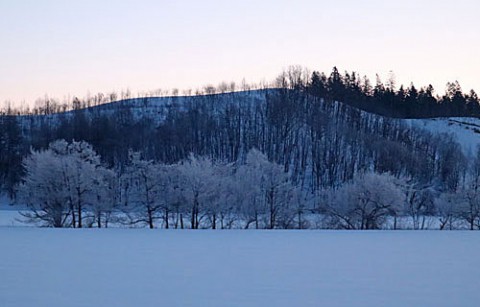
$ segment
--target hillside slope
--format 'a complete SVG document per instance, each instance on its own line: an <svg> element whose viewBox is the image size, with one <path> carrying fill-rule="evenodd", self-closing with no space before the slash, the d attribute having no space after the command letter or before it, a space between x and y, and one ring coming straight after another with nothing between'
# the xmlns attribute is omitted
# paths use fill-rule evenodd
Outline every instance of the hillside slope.
<svg viewBox="0 0 480 307"><path fill-rule="evenodd" d="M16 155L14 164L7 159L4 172L12 187L21 177L21 159L28 154L30 148L45 148L55 139L82 140L91 143L107 165L121 170L128 163L130 150L141 152L144 158L170 164L186 159L190 153L225 162L242 161L250 149L256 148L265 153L270 160L282 165L295 182L314 191L326 187L334 187L352 179L356 174L371 171L415 178L421 182L454 188L460 180L460 170L468 169L468 160L460 156L470 157L480 142L480 120L471 118L405 119L393 119L366 112L342 103L329 101L298 91L282 89L269 89L211 95L180 97L155 97L125 100L83 109L50 115L22 116L17 118L23 138L18 147L6 148L6 155Z"/></svg>
<svg viewBox="0 0 480 307"><path fill-rule="evenodd" d="M454 117L449 118L418 119L406 119L402 120L414 127L415 127L427 130L433 133L445 133L452 134L457 142L461 145L463 150L467 155L475 153L476 149L480 144L480 119L476 118Z"/></svg>
<svg viewBox="0 0 480 307"><path fill-rule="evenodd" d="M261 103L265 101L265 95L268 93L273 93L277 90L254 90L250 91L206 95L188 96L150 97L125 99L77 110L73 110L64 112L45 115L24 115L18 117L23 126L37 126L43 122L55 126L59 124L63 120L70 120L79 114L84 115L89 121L96 117L105 116L110 117L122 112L132 116L133 120L138 122L147 119L158 125L164 121L169 110L173 108L178 108L185 111L190 106L202 103L215 101L216 104L234 103L236 101L249 101L252 103Z"/></svg>
<svg viewBox="0 0 480 307"><path fill-rule="evenodd" d="M28 130L42 123L53 126L58 126L63 119L71 120L76 114L80 113L90 120L95 117L104 116L110 117L122 111L131 115L135 122L150 120L156 127L166 120L168 112L173 108L186 110L194 105L212 101L219 105L230 104L235 104L239 101L248 102L253 105L265 103L267 95L275 94L278 90L274 89L269 90L261 90L245 91L210 95L188 96L156 97L136 98L117 101L76 111L71 111L48 115L31 115L19 117L21 125ZM390 119L414 128L423 129L434 134L439 134L444 133L453 135L455 140L459 143L466 154L473 153L480 144L480 118L455 117L449 118L411 119ZM368 116L382 118L386 117L362 111L358 111L364 116ZM339 102L339 108L344 104ZM354 107L346 106L348 108Z"/></svg>

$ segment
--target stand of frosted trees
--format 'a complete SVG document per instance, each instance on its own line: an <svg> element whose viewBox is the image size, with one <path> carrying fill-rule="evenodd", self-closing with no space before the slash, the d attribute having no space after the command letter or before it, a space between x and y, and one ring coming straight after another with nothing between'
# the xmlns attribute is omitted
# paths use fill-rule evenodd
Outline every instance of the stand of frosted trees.
<svg viewBox="0 0 480 307"><path fill-rule="evenodd" d="M480 154L476 159L462 183L456 189L443 191L404 176L395 176L389 173L367 172L355 174L352 180L338 186L312 192L291 180L292 174L285 171L284 166L270 161L262 152L253 149L233 163L212 160L206 157L199 157L192 154L182 161L172 164L166 164L143 159L141 153L129 152L126 167L111 170L101 163L101 158L88 143L59 140L50 144L46 150L33 151L23 162L25 173L16 190L16 202L27 207L22 213L27 221L41 226L60 227L107 227L111 225L129 227L210 229L244 228L288 229L296 228L371 229L425 229L434 225L440 229L480 229Z"/></svg>

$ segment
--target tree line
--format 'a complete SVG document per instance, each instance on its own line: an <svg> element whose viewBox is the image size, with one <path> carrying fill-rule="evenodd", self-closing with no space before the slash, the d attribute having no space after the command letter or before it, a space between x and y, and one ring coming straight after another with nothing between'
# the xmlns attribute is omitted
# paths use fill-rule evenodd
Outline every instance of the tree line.
<svg viewBox="0 0 480 307"><path fill-rule="evenodd" d="M406 177L368 171L355 175L352 181L342 184L337 188L328 188L312 194L293 181L281 165L270 161L265 155L256 149L251 149L244 160L231 163L190 155L185 159L173 164L160 163L144 159L139 152L129 152L128 162L124 170L108 168L101 163L101 159L89 143L58 140L50 144L46 150L33 151L24 161L25 175L16 187L16 200L19 204L26 205L28 210L21 212L27 221L38 225L56 227L106 227L110 225L145 226L152 228L228 229L233 228L301 229L308 228L363 229L405 228L422 229L427 228L426 219L435 219L439 229L454 229L458 227L467 227L472 230L480 228L480 156L475 161L475 168L469 175L468 182L455 192L438 192L430 186L423 186ZM399 226L397 220L409 221Z"/></svg>
<svg viewBox="0 0 480 307"><path fill-rule="evenodd" d="M339 101L372 113L395 118L469 117L480 117L479 95L472 89L465 93L458 81L447 82L444 95L437 93L431 84L419 88L412 83L406 86L402 84L398 86L393 72L390 72L387 81L383 82L377 73L374 83L366 76L354 71L341 73L335 66L330 73L314 71L298 66L291 66L271 82L247 83L244 79L240 85L233 82L222 82L216 86L209 84L195 90L189 89L181 91L177 89L158 89L146 92L133 93L128 89L117 92L90 94L82 98L75 96L62 100L46 96L36 100L34 106L30 106L24 103L15 107L8 100L0 110L1 115L47 115L94 107L122 100L147 98L152 97L162 97L193 96L219 94L270 88L288 88L305 91L312 95L325 99Z"/></svg>

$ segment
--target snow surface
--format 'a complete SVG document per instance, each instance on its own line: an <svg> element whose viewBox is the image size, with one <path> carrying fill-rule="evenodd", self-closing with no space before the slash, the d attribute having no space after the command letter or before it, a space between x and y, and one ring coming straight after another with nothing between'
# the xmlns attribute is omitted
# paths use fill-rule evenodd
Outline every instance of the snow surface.
<svg viewBox="0 0 480 307"><path fill-rule="evenodd" d="M23 226L34 226L31 224L27 224L23 222L24 218L20 213L19 209L26 209L23 207L17 206L13 206L11 201L5 194L0 194L0 227Z"/></svg>
<svg viewBox="0 0 480 307"><path fill-rule="evenodd" d="M7 210L12 207L11 205L12 201L7 197L9 196L0 193L0 210Z"/></svg>
<svg viewBox="0 0 480 307"><path fill-rule="evenodd" d="M480 249L480 238L477 232L405 231L279 231L177 231L137 229L97 229L93 230L21 228L0 228L0 305L5 307L14 306L271 306L477 306L480 299L478 253Z"/></svg>
<svg viewBox="0 0 480 307"><path fill-rule="evenodd" d="M21 226L25 227L26 226L34 226L33 224L29 224L22 222L24 218L20 213L18 210L6 210L0 209L0 227L4 227Z"/></svg>

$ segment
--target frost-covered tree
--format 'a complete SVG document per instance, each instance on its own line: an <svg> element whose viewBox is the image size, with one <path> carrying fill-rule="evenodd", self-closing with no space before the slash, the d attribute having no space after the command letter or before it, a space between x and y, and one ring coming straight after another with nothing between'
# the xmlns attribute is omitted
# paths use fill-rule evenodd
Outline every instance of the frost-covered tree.
<svg viewBox="0 0 480 307"><path fill-rule="evenodd" d="M235 192L232 188L235 183L232 181L233 175L233 167L229 164L217 164L213 166L212 173L209 173L210 178L209 179L211 190L206 194L204 210L212 229L216 229L219 222L222 229L226 226L230 227L234 221L232 213L233 208L232 203L236 200L235 196Z"/></svg>
<svg viewBox="0 0 480 307"><path fill-rule="evenodd" d="M247 155L246 163L239 167L237 174L238 182L243 188L244 198L246 202L243 211L244 215L248 216L247 227L250 223L255 222L256 227L259 228L259 216L265 218L266 222L266 227L272 229L278 226L286 227L291 224L294 213L292 209L292 204L294 187L289 180L288 174L284 172L284 168L280 165L269 161L265 155L256 149L251 149ZM282 225L279 225L280 220Z"/></svg>
<svg viewBox="0 0 480 307"><path fill-rule="evenodd" d="M32 151L30 155L24 160L23 165L25 169L25 175L17 188L16 198L16 202L27 206L30 211L22 213L27 219L27 222L35 223L39 222L43 225L53 227L65 227L69 222L68 218L72 210L69 200L69 195L68 190L65 185L63 168L60 160L54 154L50 149L45 151Z"/></svg>
<svg viewBox="0 0 480 307"><path fill-rule="evenodd" d="M141 159L140 153L130 153L130 161L121 179L126 191L126 201L127 205L125 210L132 224L144 223L150 228L155 228L155 221L162 219L161 212L164 202L165 178L160 165L148 160Z"/></svg>
<svg viewBox="0 0 480 307"><path fill-rule="evenodd" d="M480 228L480 151L478 151L477 156L473 161L466 179L462 186L453 191L449 191L440 196L436 201L437 216L438 216L440 224L440 229L453 229L459 226L457 222L462 221L467 224L469 229L473 230L476 228Z"/></svg>
<svg viewBox="0 0 480 307"><path fill-rule="evenodd" d="M435 207L434 203L435 197L435 191L431 187L413 182L410 182L404 186L403 190L405 194L405 202L404 213L412 218L413 229L423 229L426 227L425 223L428 216L434 215L435 211Z"/></svg>
<svg viewBox="0 0 480 307"><path fill-rule="evenodd" d="M444 137L438 152L438 159L437 173L445 189L450 192L455 192L459 186L462 178L465 174L467 167L467 160L461 149L460 145L455 141L451 135L444 136Z"/></svg>
<svg viewBox="0 0 480 307"><path fill-rule="evenodd" d="M310 192L304 190L299 187L295 187L291 192L292 211L295 210L295 217L298 230L299 229L306 229L310 227L310 223L304 216L310 212L313 212L313 208L318 198Z"/></svg>
<svg viewBox="0 0 480 307"><path fill-rule="evenodd" d="M440 230L448 229L453 230L459 217L459 206L458 204L460 200L458 194L454 193L442 193L435 201L436 213L437 218L438 216Z"/></svg>
<svg viewBox="0 0 480 307"><path fill-rule="evenodd" d="M459 206L458 210L459 218L463 220L467 223L470 230L473 230L480 227L480 190L472 186L466 188L460 189L457 193L457 197L458 201L457 205Z"/></svg>
<svg viewBox="0 0 480 307"><path fill-rule="evenodd" d="M101 168L100 158L93 149L91 145L85 142L74 142L68 143L63 140L59 140L50 144L49 148L57 157L61 162L63 170L65 186L68 190L69 199L72 209L72 227L83 228L83 214L86 208L97 202L96 196L98 190L102 186L97 183L102 181L100 168Z"/></svg>
<svg viewBox="0 0 480 307"><path fill-rule="evenodd" d="M196 157L191 153L187 160L185 160L177 164L176 167L179 172L180 179L179 181L181 192L186 203L189 208L190 222L192 229L198 229L207 205L207 202L212 202L214 195L212 195L218 187L215 179L214 164L210 159L203 157Z"/></svg>
<svg viewBox="0 0 480 307"><path fill-rule="evenodd" d="M184 187L183 182L183 177L176 165L161 165L162 172L165 176L164 181L164 188L162 192L164 198L163 207L164 212L163 216L165 228L170 228L170 221L172 221L172 225L175 229L179 228L184 229L184 221L183 219L186 207L185 196L183 192Z"/></svg>
<svg viewBox="0 0 480 307"><path fill-rule="evenodd" d="M104 227L108 227L110 221L115 211L120 205L120 198L121 194L120 189L120 183L119 176L112 170L104 168L97 169L97 178L95 181L96 201L92 202L91 209L94 216L94 221L98 228Z"/></svg>
<svg viewBox="0 0 480 307"><path fill-rule="evenodd" d="M394 216L402 209L403 198L402 191L396 183L396 178L388 174L367 173L355 177L353 181L345 184L335 191L333 196L327 204L326 212L336 221L337 227L352 229L377 229L382 227L385 223L388 216Z"/></svg>
<svg viewBox="0 0 480 307"><path fill-rule="evenodd" d="M480 188L478 178L471 176L468 182L467 182L460 188L456 191L451 193L446 200L450 200L451 204L448 202L442 205L445 206L451 206L454 213L456 215L451 218L453 219L457 219L466 223L471 231L472 230L480 228ZM444 199L443 202L447 202Z"/></svg>
<svg viewBox="0 0 480 307"><path fill-rule="evenodd" d="M29 206L30 212L24 214L31 221L41 220L49 226L60 227L68 226L83 227L84 212L97 201L98 189L102 186L96 183L103 180L98 171L101 169L100 158L89 144L84 142L76 142L68 143L62 139L50 144L47 150L33 151L24 161L25 175L17 190L18 195L17 202Z"/></svg>
<svg viewBox="0 0 480 307"><path fill-rule="evenodd" d="M260 228L260 218L265 212L265 198L263 193L261 184L262 180L262 175L252 164L252 156L250 156L250 164L248 159L246 164L240 166L236 171L234 180L235 184L233 187L237 196L238 200L237 214L245 223L245 228L248 228L253 222L256 229Z"/></svg>

